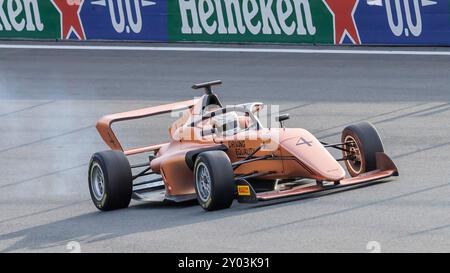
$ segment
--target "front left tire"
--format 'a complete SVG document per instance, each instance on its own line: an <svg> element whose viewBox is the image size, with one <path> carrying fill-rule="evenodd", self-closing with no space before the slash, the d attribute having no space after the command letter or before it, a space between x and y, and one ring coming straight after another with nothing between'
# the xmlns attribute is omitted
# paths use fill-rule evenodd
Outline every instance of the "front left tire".
<svg viewBox="0 0 450 273"><path fill-rule="evenodd" d="M91 198L94 204L99 210L106 211L114 210L128 207L131 200L133 183L131 169L128 159L123 152L110 150L96 153L92 157L89 166L89 187Z"/></svg>

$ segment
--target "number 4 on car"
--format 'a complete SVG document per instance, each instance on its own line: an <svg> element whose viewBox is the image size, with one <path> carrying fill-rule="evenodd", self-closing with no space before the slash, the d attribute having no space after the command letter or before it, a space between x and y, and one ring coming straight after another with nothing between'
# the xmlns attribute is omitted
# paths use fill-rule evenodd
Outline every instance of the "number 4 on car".
<svg viewBox="0 0 450 273"><path fill-rule="evenodd" d="M92 199L97 208L104 211L128 207L131 199L143 201L168 201L180 202L197 199L202 208L209 211L229 208L235 199L241 203L252 203L300 195L304 195L327 190L384 181L387 177L398 176L398 169L392 161L384 152L383 144L377 131L373 125L367 122L363 122L348 126L342 132L341 139L333 143L326 143L319 140L304 128L285 128L282 123L290 118L287 114L276 117L281 126L274 128L264 128L258 117L265 106L261 103L248 103L224 107L217 96L212 90L213 86L221 84L221 80L194 85L193 89L205 89L205 94L200 98L105 116L98 121L97 128L102 138L111 150L95 153L89 163L89 187ZM120 121L140 119L171 112L183 110L183 115L173 123L170 129L168 142L164 143L131 149L124 149L112 129L112 124ZM130 157L135 155L145 155L146 161L138 164L130 164ZM339 149L341 154L337 159L331 155L328 149ZM347 173L341 165L340 162L344 163Z"/></svg>

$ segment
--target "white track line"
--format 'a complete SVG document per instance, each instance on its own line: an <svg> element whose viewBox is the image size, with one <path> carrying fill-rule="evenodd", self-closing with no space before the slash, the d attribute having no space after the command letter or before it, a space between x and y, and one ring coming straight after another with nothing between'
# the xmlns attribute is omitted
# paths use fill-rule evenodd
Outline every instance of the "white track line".
<svg viewBox="0 0 450 273"><path fill-rule="evenodd" d="M428 51L406 50L358 50L336 49L295 49L273 48L256 48L222 47L178 47L130 46L93 46L55 45L24 45L4 44L0 44L0 49L47 49L70 50L107 50L130 51L164 51L187 52L221 52L244 53L278 53L301 54L348 54L371 55L408 55L431 56L450 56L450 51Z"/></svg>

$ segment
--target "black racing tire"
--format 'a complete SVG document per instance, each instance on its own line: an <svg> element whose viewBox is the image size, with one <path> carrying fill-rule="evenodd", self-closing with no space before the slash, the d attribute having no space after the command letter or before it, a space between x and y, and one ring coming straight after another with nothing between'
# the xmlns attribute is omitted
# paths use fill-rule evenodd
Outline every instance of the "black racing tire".
<svg viewBox="0 0 450 273"><path fill-rule="evenodd" d="M344 160L345 164L350 175L354 177L364 173L372 171L377 168L376 161L376 153L380 152L384 152L383 144L376 128L370 122L363 122L348 126L343 130L341 140L343 144L349 141L353 141L355 145L344 145L345 150L351 150L352 152L343 151L344 158L350 155L356 155L356 160Z"/></svg>
<svg viewBox="0 0 450 273"><path fill-rule="evenodd" d="M90 160L88 177L89 179L89 188L92 201L97 208L102 211L109 211L128 207L131 200L133 183L131 168L128 160L124 153L119 151L109 150L95 153Z"/></svg>
<svg viewBox="0 0 450 273"><path fill-rule="evenodd" d="M217 150L219 151L208 151L199 154L195 162L194 171L194 180L197 199L201 207L206 210L211 211L229 208L232 204L235 197L235 193L234 172L229 158L225 152Z"/></svg>

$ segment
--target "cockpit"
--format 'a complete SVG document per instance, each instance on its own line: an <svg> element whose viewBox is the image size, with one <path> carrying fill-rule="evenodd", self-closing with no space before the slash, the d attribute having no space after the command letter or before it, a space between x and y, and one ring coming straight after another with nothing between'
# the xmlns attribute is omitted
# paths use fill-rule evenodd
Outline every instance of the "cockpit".
<svg viewBox="0 0 450 273"><path fill-rule="evenodd" d="M211 86L219 83L211 82L206 84L195 85L193 89L201 88L205 88L206 93L199 102L199 104L186 111L182 118L175 122L173 127L178 131L174 134L181 138L185 139L194 137L195 139L204 138L209 136L218 137L223 137L232 136L248 130L258 130L262 128L261 124L258 118L260 112L264 106L262 103L249 103L223 107L217 96L210 90Z"/></svg>
<svg viewBox="0 0 450 273"><path fill-rule="evenodd" d="M211 129L211 133L222 136L227 136L234 135L241 132L251 129L257 130L262 127L259 122L258 118L252 110L251 108L245 106L251 106L251 104L247 105L240 105L222 108L210 111L206 111L202 118L204 122L198 123ZM258 104L259 107L254 109L253 110L257 110L262 108L262 105Z"/></svg>

